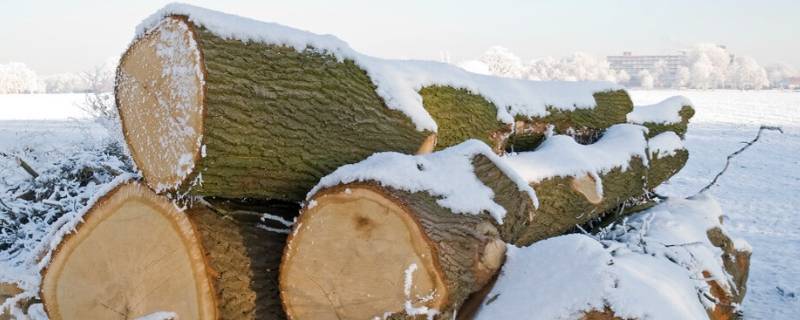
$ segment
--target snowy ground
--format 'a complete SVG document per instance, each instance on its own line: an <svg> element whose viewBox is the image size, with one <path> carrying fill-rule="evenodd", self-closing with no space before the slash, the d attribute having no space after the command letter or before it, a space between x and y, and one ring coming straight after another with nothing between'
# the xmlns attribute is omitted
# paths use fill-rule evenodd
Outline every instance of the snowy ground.
<svg viewBox="0 0 800 320"><path fill-rule="evenodd" d="M712 190L728 217L726 224L729 232L750 242L754 250L748 291L744 306L746 319L794 319L800 312L800 219L796 217L800 202L800 92L780 91L745 92L741 91L635 91L630 92L636 104L651 104L673 95L685 95L694 102L697 112L691 123L685 144L690 151L690 158L686 167L666 185L657 190L664 195L685 197L693 194L708 182L724 164L726 156L740 147L742 142L752 138L761 124L782 126L786 133L765 132L760 141L734 160L728 171ZM69 154L88 144L97 144L109 134L102 127L90 121L74 120L86 116L74 103L83 100L83 95L0 95L0 151L22 156L35 166ZM25 178L25 173L10 161L0 162L0 179L11 180ZM51 119L46 121L33 121L29 119ZM20 119L28 121L8 121L11 119Z"/></svg>
<svg viewBox="0 0 800 320"><path fill-rule="evenodd" d="M655 103L666 97L681 94L694 101L697 113L692 120L685 144L690 152L690 159L685 168L657 191L665 195L686 197L693 194L705 185L724 165L726 156L742 146L741 142L752 139L761 124L782 126L784 133L764 132L759 142L733 160L732 165L711 191L718 200L727 216L726 227L734 236L746 239L753 247L751 270L744 307L746 319L796 319L800 311L800 209L800 122L800 92L782 91L631 91L635 104Z"/></svg>
<svg viewBox="0 0 800 320"><path fill-rule="evenodd" d="M79 93L67 93L65 94L0 94L0 120L62 120L70 118L86 118L86 113L78 106L85 101L85 94Z"/></svg>

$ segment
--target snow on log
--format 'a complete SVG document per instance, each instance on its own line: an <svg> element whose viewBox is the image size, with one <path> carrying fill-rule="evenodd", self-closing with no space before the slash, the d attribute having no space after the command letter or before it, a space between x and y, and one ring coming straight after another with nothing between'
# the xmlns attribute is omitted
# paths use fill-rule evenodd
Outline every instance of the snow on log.
<svg viewBox="0 0 800 320"><path fill-rule="evenodd" d="M40 295L50 319L86 319L137 318L168 310L182 319L284 319L278 294L277 277L281 251L285 243L285 234L267 231L258 226L262 215L249 212L218 212L207 206L199 205L184 212L170 201L138 183L128 183L117 187L99 199L83 217L83 221L59 245L44 272Z"/></svg>
<svg viewBox="0 0 800 320"><path fill-rule="evenodd" d="M682 168L688 159L688 152L684 149L680 139L673 133L664 133L650 140L651 144L645 139L646 128L637 125L621 124L610 127L597 142L589 145L582 145L569 136L558 135L548 138L534 151L508 155L503 159L533 187L541 205L531 214L532 218L517 235L517 239L512 242L518 245L529 245L533 242L561 234L623 205L629 200L637 198L665 181Z"/></svg>
<svg viewBox="0 0 800 320"><path fill-rule="evenodd" d="M649 129L648 137L652 137L667 131L671 131L676 133L682 138L684 137L687 129L689 119L693 117L695 113L692 102L687 98L683 96L674 96L652 105L634 106L633 111L626 115L628 123L643 125Z"/></svg>
<svg viewBox="0 0 800 320"><path fill-rule="evenodd" d="M476 319L675 319L735 319L738 305L744 295L744 285L749 264L748 246L742 241L733 241L726 235L720 222L721 210L717 202L704 194L692 200L674 199L634 215L625 224L614 225L595 236L572 234L544 240L523 248L508 246L506 262L498 279L482 304Z"/></svg>
<svg viewBox="0 0 800 320"><path fill-rule="evenodd" d="M368 319L395 316L435 315L449 320L471 293L480 289L494 276L501 264L505 249L504 234L513 234L535 205L535 197L531 188L482 142L472 140L433 154L415 156L392 153L379 153L357 164L344 166L322 180L309 194L309 200L303 209L285 250L280 272L281 294L286 312L291 319Z"/></svg>
<svg viewBox="0 0 800 320"><path fill-rule="evenodd" d="M445 63L386 60L362 55L334 36L318 35L275 24L261 22L181 4L170 4L138 26L138 35L120 62L115 91L125 136L133 157L149 186L159 191L176 191L232 198L250 197L299 201L318 179L344 164L357 162L378 151L411 153L431 151L438 136L440 149L473 138L491 142L497 151L503 150L516 118L537 124L531 130L538 134L552 120L560 130L567 127L603 129L610 124L623 122L633 103L621 87L608 82L537 82L477 75Z"/></svg>

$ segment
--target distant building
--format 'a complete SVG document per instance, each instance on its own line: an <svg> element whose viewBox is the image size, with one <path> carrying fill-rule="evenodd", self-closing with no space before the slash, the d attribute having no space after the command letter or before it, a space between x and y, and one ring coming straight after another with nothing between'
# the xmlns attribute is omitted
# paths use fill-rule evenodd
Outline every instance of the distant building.
<svg viewBox="0 0 800 320"><path fill-rule="evenodd" d="M608 56L607 59L610 65L610 68L616 71L625 71L631 78L630 82L638 84L640 79L638 77L639 73L644 70L653 71L658 67L659 62L663 61L665 70L662 76L662 81L669 83L674 83L678 76L679 69L687 64L687 57L685 51L675 55L633 55L631 52L627 51L618 56Z"/></svg>

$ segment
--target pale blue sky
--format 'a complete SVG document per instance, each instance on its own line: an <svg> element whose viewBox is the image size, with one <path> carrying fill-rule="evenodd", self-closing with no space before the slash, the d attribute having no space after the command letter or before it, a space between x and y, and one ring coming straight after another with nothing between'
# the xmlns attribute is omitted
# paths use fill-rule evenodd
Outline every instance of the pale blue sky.
<svg viewBox="0 0 800 320"><path fill-rule="evenodd" d="M310 0L231 0L225 1L183 1L193 4L320 33L334 34L361 52L387 58L439 59L441 52L448 52L454 61L476 57L493 44L505 46L525 59L547 56L561 56L580 51L603 55L632 51L636 53L670 53L698 42L726 44L736 54L753 56L763 65L779 62L800 66L800 0L729 1L679 0L660 1L624 0L589 1L501 0L483 1L461 0L430 1L414 0L382 1L352 0L320 1ZM128 43L138 22L170 1L148 0L77 0L53 1L31 0L0 0L0 62L23 61L41 74L82 71L100 63L108 57L120 54Z"/></svg>

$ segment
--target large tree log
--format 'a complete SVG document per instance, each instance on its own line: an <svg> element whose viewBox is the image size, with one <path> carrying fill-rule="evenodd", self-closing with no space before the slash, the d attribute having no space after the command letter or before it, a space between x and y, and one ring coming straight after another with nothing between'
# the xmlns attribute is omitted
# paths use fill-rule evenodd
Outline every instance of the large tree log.
<svg viewBox="0 0 800 320"><path fill-rule="evenodd" d="M50 319L91 319L134 318L160 311L174 312L182 319L283 319L277 288L277 273L281 250L285 242L285 234L267 231L258 226L261 215L243 212L218 212L201 205L183 212L170 201L137 182L120 186L99 199L83 217L83 223L60 243L43 275L41 296Z"/></svg>
<svg viewBox="0 0 800 320"><path fill-rule="evenodd" d="M513 234L522 220L527 220L533 202L530 196L496 164L497 159L485 145L483 154L466 152L465 144L432 155L423 160L396 154L394 159L374 157L349 167L354 172L374 166L388 165L372 172L402 177L417 176L411 180L421 182L419 190L411 191L392 186L391 178L367 177L358 181L340 183L323 179L323 186L305 206L288 243L281 266L280 283L284 307L290 319L368 319L390 315L401 317L435 313L443 319L450 319L471 293L480 289L492 278L500 266L505 248L502 233ZM435 171L450 177L455 192L466 192L479 183L492 190L496 204L506 208L501 226L486 210L478 213L454 213L452 198L442 195L432 195L437 189L427 189L429 180L440 178ZM448 167L462 168L460 164L445 155L465 156L471 172L465 173ZM464 183L459 174L473 174L479 179ZM332 174L347 177L349 171L344 168ZM476 194L474 200L479 203L481 195Z"/></svg>
<svg viewBox="0 0 800 320"><path fill-rule="evenodd" d="M270 33L276 27L195 8L173 6L165 9L164 17L134 41L120 62L115 90L124 134L133 158L148 184L156 190L233 198L247 197L299 201L318 179L344 164L357 162L376 152L387 151L422 153L431 151L439 138L440 149L474 138L490 143L497 152L503 152L513 128L513 116L520 114L542 114L543 118L517 117L527 128L518 130L517 138L527 135L540 136L551 122L560 130L585 130L593 135L611 124L624 122L624 115L631 110L630 97L616 86L602 83L537 83L523 80L478 78L452 66L433 65L445 76L412 63L386 62L370 57L360 59L390 69L379 79L351 58L356 54L343 47L300 50L295 42L311 39L307 45L336 43L331 39L286 28ZM391 86L412 77L418 82L401 84L418 91L425 109L412 115L386 107L390 102L396 110L408 106L386 96L398 90L376 87L376 83ZM458 88L483 88L515 105L494 105L483 97ZM566 95L594 96L593 101L552 98L554 91ZM526 102L543 108L539 110L510 111ZM238 24L253 24L245 36L237 36ZM418 117L431 119L432 124L420 125ZM200 20L216 26L216 32L210 31ZM441 82L459 82L451 87L435 85ZM264 41L260 36L278 40ZM339 56L343 50L351 54Z"/></svg>
<svg viewBox="0 0 800 320"><path fill-rule="evenodd" d="M193 186L192 193L233 198L248 197L290 200L300 200L319 178L343 164L356 162L377 151L394 151L413 153L432 148L431 132L419 132L409 119L400 112L385 107L365 72L350 61L338 62L334 56L297 52L294 48L223 39L181 17L169 17L145 36L135 42L122 58L117 76L116 95L124 132L134 160L150 186L158 190L176 189L184 191ZM203 183L191 186L199 178Z"/></svg>

